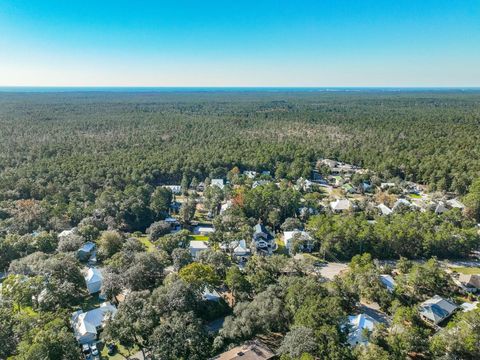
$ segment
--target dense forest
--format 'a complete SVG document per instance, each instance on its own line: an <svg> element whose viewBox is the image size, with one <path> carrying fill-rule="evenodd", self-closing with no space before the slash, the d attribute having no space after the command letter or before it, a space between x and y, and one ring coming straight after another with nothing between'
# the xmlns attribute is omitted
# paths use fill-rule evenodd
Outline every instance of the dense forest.
<svg viewBox="0 0 480 360"><path fill-rule="evenodd" d="M113 92L53 93L0 93L0 359L31 360L130 359L205 360L253 342L265 345L281 360L332 360L479 359L480 314L478 290L466 286L465 275L480 278L478 263L480 207L480 92L325 92L221 91L136 93ZM433 324L424 318L423 306L440 297L455 309ZM82 316L99 319L88 332ZM334 175L336 166L349 166L350 174ZM371 328L355 325L358 318L371 319ZM334 159L354 164L335 163L333 168L326 165ZM336 208L340 201L349 207Z"/></svg>
<svg viewBox="0 0 480 360"><path fill-rule="evenodd" d="M66 216L73 225L91 211L93 205L105 189L124 192L130 186L130 192L153 192L146 187L179 182L185 174L188 178L223 177L230 168L237 166L242 170L269 170L279 178L295 179L309 174L318 158L324 156L356 164L377 171L384 179L400 178L428 185L430 190L452 191L462 195L480 171L480 93L474 92L337 92L272 92L86 93L0 93L0 201L27 199L44 202L51 216Z"/></svg>

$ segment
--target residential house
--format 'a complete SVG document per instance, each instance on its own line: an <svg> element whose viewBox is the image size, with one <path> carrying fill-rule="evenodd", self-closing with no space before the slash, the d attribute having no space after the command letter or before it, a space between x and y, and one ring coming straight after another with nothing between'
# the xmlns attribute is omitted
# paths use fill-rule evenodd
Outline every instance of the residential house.
<svg viewBox="0 0 480 360"><path fill-rule="evenodd" d="M223 190L225 185L223 179L212 179L211 182L211 186L217 186L219 188Z"/></svg>
<svg viewBox="0 0 480 360"><path fill-rule="evenodd" d="M352 206L351 202L347 199L337 199L336 201L332 202L330 202L330 206L333 212L337 212L348 211L352 208Z"/></svg>
<svg viewBox="0 0 480 360"><path fill-rule="evenodd" d="M168 223L170 226L172 232L175 231L180 230L180 225L179 221L175 218L171 217L168 217L163 220Z"/></svg>
<svg viewBox="0 0 480 360"><path fill-rule="evenodd" d="M448 211L448 209L443 201L440 201L436 206L434 212L437 214L442 214L447 211Z"/></svg>
<svg viewBox="0 0 480 360"><path fill-rule="evenodd" d="M392 208L392 211L398 211L398 210L406 207L410 208L413 206L408 200L401 198L397 200Z"/></svg>
<svg viewBox="0 0 480 360"><path fill-rule="evenodd" d="M220 210L220 214L222 214L226 211L233 206L233 201L231 200L226 201L224 204L221 205Z"/></svg>
<svg viewBox="0 0 480 360"><path fill-rule="evenodd" d="M455 198L456 199L451 199L446 201L446 203L449 207L453 208L457 208L463 210L465 207L465 205L459 201L459 200Z"/></svg>
<svg viewBox="0 0 480 360"><path fill-rule="evenodd" d="M344 179L340 176L336 175L338 176L334 176L330 177L331 183L334 185L332 186L338 187L342 186L344 182Z"/></svg>
<svg viewBox="0 0 480 360"><path fill-rule="evenodd" d="M87 261L93 256L95 256L96 244L92 242L85 242L77 251L77 256L80 261Z"/></svg>
<svg viewBox="0 0 480 360"><path fill-rule="evenodd" d="M478 274L460 274L459 278L458 279L462 287L465 291L474 293L480 290L480 275Z"/></svg>
<svg viewBox="0 0 480 360"><path fill-rule="evenodd" d="M353 315L348 317L349 332L347 341L351 346L362 345L367 345L369 341L365 333L373 332L374 328L379 322L366 314L360 314L358 315Z"/></svg>
<svg viewBox="0 0 480 360"><path fill-rule="evenodd" d="M207 242L194 240L192 241L190 241L190 243L189 247L192 257L192 258L196 259L200 253L200 252L204 251L208 249L208 245Z"/></svg>
<svg viewBox="0 0 480 360"><path fill-rule="evenodd" d="M245 262L248 258L250 255L250 248L249 250L247 246L245 240L240 240L237 246L235 246L233 250L233 254L236 259L241 262Z"/></svg>
<svg viewBox="0 0 480 360"><path fill-rule="evenodd" d="M77 233L77 229L76 227L68 230L64 230L58 234L58 240L62 240L62 239L70 237L72 235L76 235Z"/></svg>
<svg viewBox="0 0 480 360"><path fill-rule="evenodd" d="M283 235L283 240L286 248L291 251L293 244L294 239L299 239L302 243L300 250L304 252L311 252L313 248L313 240L309 233L304 231L296 230L291 231L285 231Z"/></svg>
<svg viewBox="0 0 480 360"><path fill-rule="evenodd" d="M386 287L389 292L393 292L395 288L396 284L395 281L391 275L386 274L382 274L381 276L380 274L380 280L382 284Z"/></svg>
<svg viewBox="0 0 480 360"><path fill-rule="evenodd" d="M254 228L254 232L252 240L252 244L255 251L265 254L271 254L276 248L276 246L273 235L267 230L263 224L257 224Z"/></svg>
<svg viewBox="0 0 480 360"><path fill-rule="evenodd" d="M197 187L196 190L200 192L203 192L205 189L205 184L204 182L200 182Z"/></svg>
<svg viewBox="0 0 480 360"><path fill-rule="evenodd" d="M276 356L267 346L257 341L251 341L239 346L233 348L225 352L210 359L211 360L267 360L275 358Z"/></svg>
<svg viewBox="0 0 480 360"><path fill-rule="evenodd" d="M476 301L472 303L470 303L466 302L461 304L460 307L461 308L463 312L467 312L472 311L476 309L477 309L479 303L480 302Z"/></svg>
<svg viewBox="0 0 480 360"><path fill-rule="evenodd" d="M450 301L445 299L438 295L436 295L431 298L425 301L419 305L419 309L420 317L426 322L432 325L437 325L452 315L458 308L455 304Z"/></svg>
<svg viewBox="0 0 480 360"><path fill-rule="evenodd" d="M101 291L102 281L103 283L103 277L101 269L91 267L93 268L89 268L85 276L85 280L88 292L91 294L97 293Z"/></svg>
<svg viewBox="0 0 480 360"><path fill-rule="evenodd" d="M211 290L206 287L205 287L203 292L202 293L202 299L206 301L208 301L219 302L221 299L221 297L219 293L214 289Z"/></svg>
<svg viewBox="0 0 480 360"><path fill-rule="evenodd" d="M220 247L223 251L230 252L235 259L241 263L245 262L248 258L250 255L250 249L248 248L245 240L241 240L237 241L236 240L226 244L224 243L220 245Z"/></svg>
<svg viewBox="0 0 480 360"><path fill-rule="evenodd" d="M348 183L341 186L341 187L345 192L350 193L355 193L356 191L352 185Z"/></svg>
<svg viewBox="0 0 480 360"><path fill-rule="evenodd" d="M81 310L77 311L72 314L71 322L74 333L77 340L81 345L91 343L97 340L98 332L104 327L105 323L109 316L114 316L117 310L115 306L108 302L106 302L101 304L99 308L84 312Z"/></svg>
<svg viewBox="0 0 480 360"><path fill-rule="evenodd" d="M252 185L252 189L253 189L259 186L265 185L271 182L268 180L256 180L258 181L254 181Z"/></svg>
<svg viewBox="0 0 480 360"><path fill-rule="evenodd" d="M163 187L168 189L174 194L181 194L181 190L182 190L180 185L164 185Z"/></svg>
<svg viewBox="0 0 480 360"><path fill-rule="evenodd" d="M381 214L386 216L392 214L393 211L390 208L383 204L381 204L376 207L380 210Z"/></svg>
<svg viewBox="0 0 480 360"><path fill-rule="evenodd" d="M386 190L386 189L395 187L396 185L395 183L391 182L385 182L381 183L380 187L382 190Z"/></svg>
<svg viewBox="0 0 480 360"><path fill-rule="evenodd" d="M201 225L201 224L199 225L194 227L193 233L196 235L200 235L207 236L215 232L215 228L211 225Z"/></svg>
<svg viewBox="0 0 480 360"><path fill-rule="evenodd" d="M243 173L246 177L250 179L253 179L259 174L255 171L244 171Z"/></svg>

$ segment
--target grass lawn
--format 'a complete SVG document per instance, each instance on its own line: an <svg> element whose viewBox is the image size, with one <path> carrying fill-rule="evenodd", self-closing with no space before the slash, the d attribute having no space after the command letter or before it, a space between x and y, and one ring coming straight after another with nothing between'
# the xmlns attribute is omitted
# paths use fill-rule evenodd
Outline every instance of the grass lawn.
<svg viewBox="0 0 480 360"><path fill-rule="evenodd" d="M408 195L410 196L408 197L415 199L421 199L422 197L422 196L418 194L413 193Z"/></svg>
<svg viewBox="0 0 480 360"><path fill-rule="evenodd" d="M147 235L137 237L137 239L146 247L147 251L147 252L151 252L155 250L155 245L149 240Z"/></svg>
<svg viewBox="0 0 480 360"><path fill-rule="evenodd" d="M204 235L190 235L190 240L203 241L208 241L209 239L209 237Z"/></svg>
<svg viewBox="0 0 480 360"><path fill-rule="evenodd" d="M107 352L108 351L107 347L102 344L101 346L99 343L98 347L100 351L102 360L103 359L118 360L124 360L128 358L130 356L132 356L139 351L137 347L136 347L129 352L125 347L118 343L116 343L117 347L117 351L116 352L113 356L109 356Z"/></svg>
<svg viewBox="0 0 480 360"><path fill-rule="evenodd" d="M281 254L288 255L289 253L282 239L280 238L276 238L275 241L277 245L277 248L276 253Z"/></svg>
<svg viewBox="0 0 480 360"><path fill-rule="evenodd" d="M480 267L450 267L451 270L462 274L468 274L466 275L475 274L480 274Z"/></svg>

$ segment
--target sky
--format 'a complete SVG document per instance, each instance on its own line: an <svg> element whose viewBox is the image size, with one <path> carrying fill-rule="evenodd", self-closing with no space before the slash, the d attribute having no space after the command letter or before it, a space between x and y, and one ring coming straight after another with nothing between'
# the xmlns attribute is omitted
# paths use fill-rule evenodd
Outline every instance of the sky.
<svg viewBox="0 0 480 360"><path fill-rule="evenodd" d="M480 87L480 0L294 0L226 0L220 1L148 0L0 0L0 86L132 86L335 87L355 86L402 87Z"/></svg>

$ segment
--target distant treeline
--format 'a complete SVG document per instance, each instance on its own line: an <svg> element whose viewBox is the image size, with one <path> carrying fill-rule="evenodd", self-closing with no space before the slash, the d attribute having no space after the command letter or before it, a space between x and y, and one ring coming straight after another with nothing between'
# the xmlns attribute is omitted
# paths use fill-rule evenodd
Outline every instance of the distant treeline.
<svg viewBox="0 0 480 360"><path fill-rule="evenodd" d="M107 187L123 191L129 186L138 187L179 182L185 174L188 178L223 177L231 167L237 166L242 170L271 170L273 175L292 179L309 174L319 156L334 158L366 167L376 171L385 179L397 177L425 184L432 190L445 190L464 194L472 180L480 175L480 92L420 92L401 93L370 92L324 93L314 92L124 93L0 93L0 200L35 199L63 207L73 202L88 207Z"/></svg>

